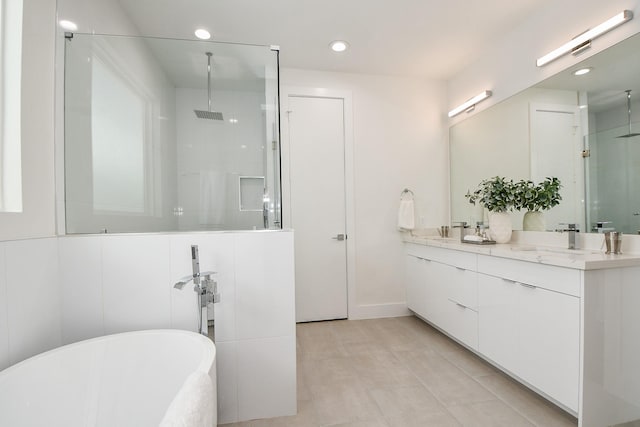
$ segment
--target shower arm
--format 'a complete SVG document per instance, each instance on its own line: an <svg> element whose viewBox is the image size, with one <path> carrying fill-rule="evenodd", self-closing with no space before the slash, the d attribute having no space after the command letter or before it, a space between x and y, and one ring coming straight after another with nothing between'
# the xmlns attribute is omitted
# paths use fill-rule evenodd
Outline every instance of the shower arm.
<svg viewBox="0 0 640 427"><path fill-rule="evenodd" d="M630 136L631 132L631 90L626 90L627 97L628 121L628 133Z"/></svg>
<svg viewBox="0 0 640 427"><path fill-rule="evenodd" d="M207 73L208 73L207 83L208 97L208 111L211 112L212 110L211 89L211 61L212 53L210 52L206 52L208 59Z"/></svg>

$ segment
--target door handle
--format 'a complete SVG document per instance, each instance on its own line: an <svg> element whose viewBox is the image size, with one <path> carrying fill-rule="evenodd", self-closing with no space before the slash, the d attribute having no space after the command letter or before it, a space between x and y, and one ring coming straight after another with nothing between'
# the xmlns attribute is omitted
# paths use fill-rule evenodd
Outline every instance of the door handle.
<svg viewBox="0 0 640 427"><path fill-rule="evenodd" d="M339 234L334 237L332 237L332 239L340 241L344 241L346 239L346 235L344 234Z"/></svg>

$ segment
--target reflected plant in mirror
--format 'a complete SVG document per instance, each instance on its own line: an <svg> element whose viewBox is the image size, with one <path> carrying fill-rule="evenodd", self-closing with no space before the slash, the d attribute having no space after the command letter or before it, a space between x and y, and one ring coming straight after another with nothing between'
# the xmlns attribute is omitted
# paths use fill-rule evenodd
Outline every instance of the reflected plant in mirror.
<svg viewBox="0 0 640 427"><path fill-rule="evenodd" d="M516 207L517 210L524 209L531 211L539 211L548 210L559 204L562 199L560 192L562 185L559 179L555 177L548 177L537 185L530 180L521 180L516 183L516 196L517 200Z"/></svg>
<svg viewBox="0 0 640 427"><path fill-rule="evenodd" d="M557 177L547 177L545 180L536 185L532 180L520 180L515 184L516 190L516 199L515 210L527 209L523 219L523 230L528 231L544 231L546 226L542 210L546 211L558 205L562 199L560 192L562 185L560 181Z"/></svg>

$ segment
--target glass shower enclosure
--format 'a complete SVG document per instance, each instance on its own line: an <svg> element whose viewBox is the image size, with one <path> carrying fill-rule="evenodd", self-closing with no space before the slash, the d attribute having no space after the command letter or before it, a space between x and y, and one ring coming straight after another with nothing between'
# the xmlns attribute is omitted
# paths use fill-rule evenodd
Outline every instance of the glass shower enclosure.
<svg viewBox="0 0 640 427"><path fill-rule="evenodd" d="M281 228L281 210L278 90L278 50L267 46L139 37L111 36L70 33L65 39L64 122L65 223L67 233L105 233L274 229Z"/></svg>

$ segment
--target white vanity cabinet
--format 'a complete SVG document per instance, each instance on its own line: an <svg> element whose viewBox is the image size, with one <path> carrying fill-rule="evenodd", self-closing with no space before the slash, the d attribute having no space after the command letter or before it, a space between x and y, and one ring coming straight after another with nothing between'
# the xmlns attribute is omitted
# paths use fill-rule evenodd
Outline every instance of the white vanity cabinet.
<svg viewBox="0 0 640 427"><path fill-rule="evenodd" d="M581 274L579 270L417 244L407 243L407 306L417 314L492 362L576 413L578 413L580 353L580 286Z"/></svg>
<svg viewBox="0 0 640 427"><path fill-rule="evenodd" d="M478 255L478 290L479 296L478 313L479 353L509 371L563 405L577 413L579 396L580 328L580 272L576 270L501 258Z"/></svg>
<svg viewBox="0 0 640 427"><path fill-rule="evenodd" d="M419 316L427 320L474 350L478 348L477 278L476 267L477 259L475 255L462 252L453 252L448 250L412 244L408 244L408 249L406 277L407 281L407 297L408 307Z"/></svg>

